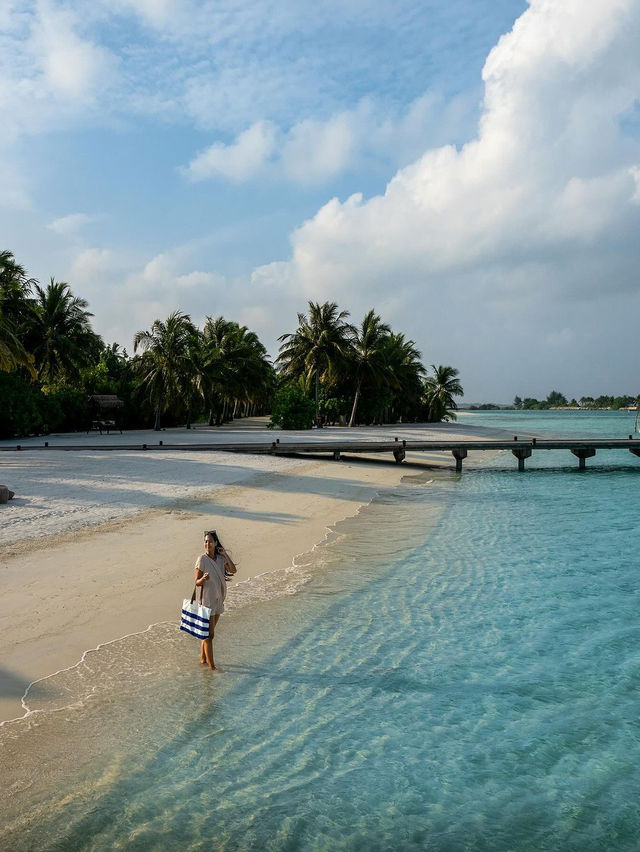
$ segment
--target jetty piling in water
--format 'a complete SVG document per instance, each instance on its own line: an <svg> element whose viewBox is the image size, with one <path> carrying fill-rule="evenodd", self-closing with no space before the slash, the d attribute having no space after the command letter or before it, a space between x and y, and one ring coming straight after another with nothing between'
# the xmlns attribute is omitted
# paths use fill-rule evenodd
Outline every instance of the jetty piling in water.
<svg viewBox="0 0 640 852"><path fill-rule="evenodd" d="M512 449L512 453L518 461L518 471L524 471L525 467L525 460L532 456L532 449L527 447L520 447L516 449Z"/></svg>
<svg viewBox="0 0 640 852"><path fill-rule="evenodd" d="M574 448L571 450L572 454L576 456L579 460L579 469L585 469L585 460L596 455L596 449L591 447L586 447L582 448Z"/></svg>
<svg viewBox="0 0 640 852"><path fill-rule="evenodd" d="M456 461L456 471L461 473L462 469L462 463L463 459L467 457L468 452L466 448L461 447L457 447L452 450L452 454Z"/></svg>

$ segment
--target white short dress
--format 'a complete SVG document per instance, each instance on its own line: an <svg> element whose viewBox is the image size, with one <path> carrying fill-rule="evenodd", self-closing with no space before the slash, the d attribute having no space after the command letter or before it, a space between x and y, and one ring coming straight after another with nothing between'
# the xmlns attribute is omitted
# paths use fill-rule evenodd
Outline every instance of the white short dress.
<svg viewBox="0 0 640 852"><path fill-rule="evenodd" d="M224 601L226 596L227 586L225 576L224 561L223 556L219 553L214 560L206 554L203 554L196 559L195 567L203 573L209 573L209 580L204 583L202 587L202 605L211 608L212 615L224 613Z"/></svg>

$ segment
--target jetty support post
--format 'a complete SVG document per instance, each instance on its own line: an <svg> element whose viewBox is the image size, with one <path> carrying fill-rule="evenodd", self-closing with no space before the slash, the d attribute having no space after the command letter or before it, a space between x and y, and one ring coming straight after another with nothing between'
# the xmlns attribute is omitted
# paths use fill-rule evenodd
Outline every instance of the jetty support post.
<svg viewBox="0 0 640 852"><path fill-rule="evenodd" d="M456 462L456 472L462 472L462 462L467 456L467 450L464 448L455 448L451 450Z"/></svg>
<svg viewBox="0 0 640 852"><path fill-rule="evenodd" d="M400 448L393 451L393 455L395 460L398 464L402 462L405 458L405 452L404 448Z"/></svg>
<svg viewBox="0 0 640 852"><path fill-rule="evenodd" d="M525 471L525 460L532 456L532 449L525 447L520 447L516 449L512 449L512 453L518 460L518 471Z"/></svg>
<svg viewBox="0 0 640 852"><path fill-rule="evenodd" d="M630 448L629 451L637 457L640 457L640 449L632 448Z"/></svg>
<svg viewBox="0 0 640 852"><path fill-rule="evenodd" d="M579 462L579 469L581 470L585 469L585 462L586 458L590 458L596 455L596 450L593 448L585 447L583 448L575 448L571 450L572 454L578 458Z"/></svg>
<svg viewBox="0 0 640 852"><path fill-rule="evenodd" d="M340 450L334 450L333 453L333 459L336 461L340 461L341 459L341 454Z"/></svg>

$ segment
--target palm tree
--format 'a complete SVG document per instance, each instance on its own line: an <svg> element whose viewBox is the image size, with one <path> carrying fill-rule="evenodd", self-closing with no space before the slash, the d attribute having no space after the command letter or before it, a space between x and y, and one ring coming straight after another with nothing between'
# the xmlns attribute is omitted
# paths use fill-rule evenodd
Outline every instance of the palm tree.
<svg viewBox="0 0 640 852"><path fill-rule="evenodd" d="M194 325L188 343L188 351L191 364L190 380L185 381L182 387L182 398L186 408L186 428L191 430L191 421L195 406L205 398L205 355L202 334Z"/></svg>
<svg viewBox="0 0 640 852"><path fill-rule="evenodd" d="M16 262L12 252L3 249L0 253L0 307L5 317L12 323L21 326L29 312L31 305L30 299L34 286L38 283L33 279L27 278L24 268Z"/></svg>
<svg viewBox="0 0 640 852"><path fill-rule="evenodd" d="M354 328L345 321L349 315L349 311L339 311L337 303L326 302L322 304L310 302L308 315L298 313L298 329L293 333L282 334L279 339L282 344L276 362L279 366L283 375L293 378L302 377L307 387L314 381L315 391L316 417L318 412L319 384L321 380L331 380L337 368L349 355Z"/></svg>
<svg viewBox="0 0 640 852"><path fill-rule="evenodd" d="M126 369L128 360L126 349L121 348L120 344L116 342L105 346L101 354L101 360L105 365L110 376L116 379L120 378Z"/></svg>
<svg viewBox="0 0 640 852"><path fill-rule="evenodd" d="M354 426L363 383L382 384L391 384L392 375L387 362L386 349L391 330L372 309L363 318L360 328L356 331L352 349L351 362L356 383L356 387L349 427Z"/></svg>
<svg viewBox="0 0 640 852"><path fill-rule="evenodd" d="M202 376L204 401L209 410L208 426L213 426L215 421L219 426L222 421L224 413L217 401L224 399L225 394L227 366L225 358L226 340L232 324L220 316L214 320L211 317L207 317L203 328L201 340L202 344L203 372ZM216 411L218 413L218 417L216 422Z"/></svg>
<svg viewBox="0 0 640 852"><path fill-rule="evenodd" d="M34 378L36 373L33 363L33 357L28 353L20 339L23 335L25 318L29 315L31 289L35 282L27 277L24 268L17 263L12 253L4 249L0 254L0 370L10 371L22 366L26 367Z"/></svg>
<svg viewBox="0 0 640 852"><path fill-rule="evenodd" d="M453 396L463 396L463 389L458 378L460 372L451 366L431 365L434 372L434 376L429 376L425 381L424 401L429 406L429 422L438 422L449 419L456 420L454 409L458 408Z"/></svg>
<svg viewBox="0 0 640 852"><path fill-rule="evenodd" d="M205 397L209 403L209 425L213 425L215 417L214 408L218 411L217 424L236 414L239 405L249 406L264 397L274 370L268 359L267 352L256 334L235 322L226 320L221 316L216 319L207 317L203 330Z"/></svg>
<svg viewBox="0 0 640 852"><path fill-rule="evenodd" d="M231 345L227 350L227 355L231 373L235 370L235 376L227 390L230 397L234 399L234 417L238 405L242 404L245 408L265 398L269 389L273 383L274 369L269 359L267 351L255 333L250 331L245 327L238 326L232 336Z"/></svg>
<svg viewBox="0 0 640 852"><path fill-rule="evenodd" d="M392 377L392 387L393 393L391 406L396 415L404 413L413 413L417 410L423 390L423 383L426 371L421 361L421 354L413 340L406 340L403 333L391 333L385 340L385 358Z"/></svg>
<svg viewBox="0 0 640 852"><path fill-rule="evenodd" d="M35 298L27 324L27 346L34 355L40 380L49 384L60 378L67 380L78 380L81 369L97 359L103 347L100 337L92 331L90 319L93 315L86 310L88 303L83 299L74 296L68 284L62 281L58 282L52 277L46 290L34 283Z"/></svg>
<svg viewBox="0 0 640 852"><path fill-rule="evenodd" d="M139 331L134 335L134 353L140 348L143 353L137 363L137 368L141 377L141 384L147 391L155 412L154 430L160 431L161 414L165 412L174 400L181 399L189 405L189 396L198 377L198 369L194 359L194 341L197 331L191 321L190 316L179 311L174 311L165 322L156 319L149 330Z"/></svg>
<svg viewBox="0 0 640 852"><path fill-rule="evenodd" d="M27 368L31 375L35 378L36 372L33 363L33 356L28 353L16 335L11 323L6 319L0 310L0 370L9 372L23 366Z"/></svg>

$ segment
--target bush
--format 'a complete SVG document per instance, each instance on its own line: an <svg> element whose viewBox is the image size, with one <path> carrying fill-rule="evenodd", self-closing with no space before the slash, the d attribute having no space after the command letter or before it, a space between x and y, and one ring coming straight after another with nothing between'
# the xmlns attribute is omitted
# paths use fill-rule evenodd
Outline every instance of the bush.
<svg viewBox="0 0 640 852"><path fill-rule="evenodd" d="M350 400L342 397L330 397L326 398L322 397L319 402L319 412L323 417L325 421L332 424L336 424L339 420L341 416L347 419L350 412Z"/></svg>
<svg viewBox="0 0 640 852"><path fill-rule="evenodd" d="M2 412L0 418L0 438L4 439L41 433L44 424L41 412L42 398L41 392L20 375L0 372L0 397L2 401Z"/></svg>
<svg viewBox="0 0 640 852"><path fill-rule="evenodd" d="M76 431L87 428L90 422L90 417L86 392L69 387L60 387L53 390L47 391L43 396L42 414L49 431L58 432Z"/></svg>
<svg viewBox="0 0 640 852"><path fill-rule="evenodd" d="M306 394L300 386L293 384L280 389L273 398L270 428L279 427L286 430L301 429L311 429L315 416L315 404Z"/></svg>

